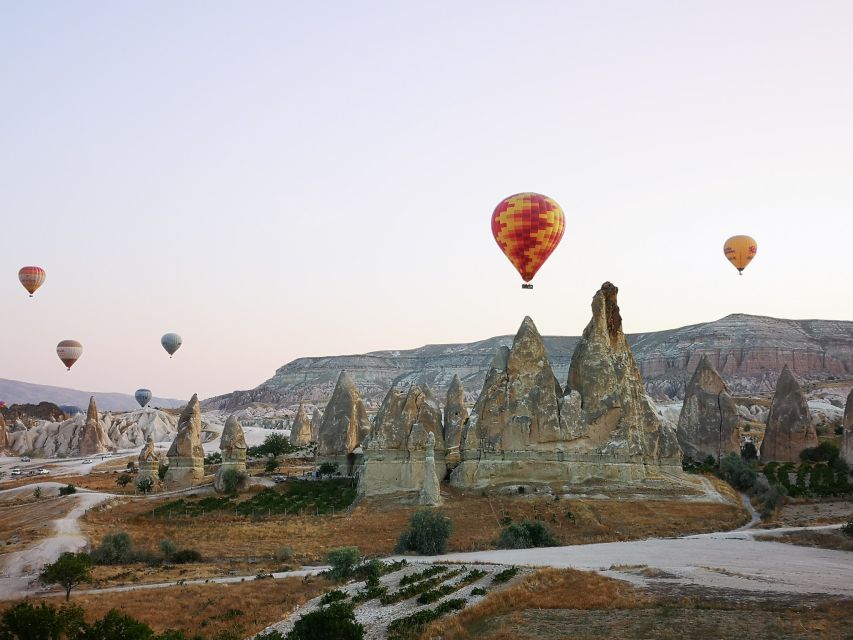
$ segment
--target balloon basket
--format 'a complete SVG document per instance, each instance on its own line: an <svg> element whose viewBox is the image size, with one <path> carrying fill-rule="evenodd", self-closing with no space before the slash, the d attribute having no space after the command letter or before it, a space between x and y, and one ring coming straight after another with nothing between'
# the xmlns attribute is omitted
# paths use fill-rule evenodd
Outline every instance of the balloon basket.
<svg viewBox="0 0 853 640"><path fill-rule="evenodd" d="M533 289L533 285L529 283L525 283L521 285L521 287L522 289L531 290Z"/></svg>

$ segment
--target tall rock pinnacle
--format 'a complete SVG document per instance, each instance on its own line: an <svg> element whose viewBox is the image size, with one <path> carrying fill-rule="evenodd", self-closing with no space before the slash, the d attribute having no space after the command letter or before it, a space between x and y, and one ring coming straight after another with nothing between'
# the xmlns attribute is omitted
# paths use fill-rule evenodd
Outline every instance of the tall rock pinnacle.
<svg viewBox="0 0 853 640"><path fill-rule="evenodd" d="M805 397L799 383L786 365L778 379L760 451L761 461L798 462L801 450L818 446L817 435Z"/></svg>

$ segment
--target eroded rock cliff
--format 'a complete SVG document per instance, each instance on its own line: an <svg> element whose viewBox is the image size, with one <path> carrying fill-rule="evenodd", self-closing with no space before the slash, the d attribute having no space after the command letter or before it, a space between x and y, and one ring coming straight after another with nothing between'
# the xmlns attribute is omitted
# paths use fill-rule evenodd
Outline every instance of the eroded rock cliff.
<svg viewBox="0 0 853 640"><path fill-rule="evenodd" d="M817 434L811 418L808 404L799 383L786 365L780 375L773 398L763 440L760 449L761 461L800 462L799 454L804 449L818 446Z"/></svg>

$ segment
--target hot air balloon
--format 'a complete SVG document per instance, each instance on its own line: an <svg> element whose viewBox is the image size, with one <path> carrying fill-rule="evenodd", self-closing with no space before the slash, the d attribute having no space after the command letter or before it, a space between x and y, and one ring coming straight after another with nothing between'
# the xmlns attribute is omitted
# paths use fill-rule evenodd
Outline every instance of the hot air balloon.
<svg viewBox="0 0 853 640"><path fill-rule="evenodd" d="M148 389L141 388L135 391L135 398L138 403L143 408L149 403L152 397L152 392Z"/></svg>
<svg viewBox="0 0 853 640"><path fill-rule="evenodd" d="M546 196L534 193L520 193L508 197L501 201L492 214L491 224L493 235L498 245L518 271L524 281L521 288L532 289L530 281L558 245L564 233L565 227L565 219L562 209L554 200Z"/></svg>
<svg viewBox="0 0 853 640"><path fill-rule="evenodd" d="M182 344L182 338L177 333L167 333L161 337L161 344L166 351L170 354L170 358L178 350Z"/></svg>
<svg viewBox="0 0 853 640"><path fill-rule="evenodd" d="M82 355L83 349L82 345L80 342L73 340L64 340L59 342L56 348L57 355L70 372L70 369Z"/></svg>
<svg viewBox="0 0 853 640"><path fill-rule="evenodd" d="M25 266L20 269L18 275L19 280L32 298L36 290L44 283L46 276L45 270L37 266Z"/></svg>
<svg viewBox="0 0 853 640"><path fill-rule="evenodd" d="M745 235L736 235L728 239L724 245L724 255L738 270L740 275L755 256L757 252L757 244L755 240L749 236Z"/></svg>

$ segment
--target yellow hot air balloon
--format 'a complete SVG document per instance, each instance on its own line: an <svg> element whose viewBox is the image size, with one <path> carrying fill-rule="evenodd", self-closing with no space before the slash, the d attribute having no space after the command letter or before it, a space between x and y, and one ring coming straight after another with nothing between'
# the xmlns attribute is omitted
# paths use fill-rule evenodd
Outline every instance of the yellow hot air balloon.
<svg viewBox="0 0 853 640"><path fill-rule="evenodd" d="M724 255L738 270L741 276L744 269L751 261L755 256L757 252L757 243L752 237L745 235L736 235L728 239L724 245Z"/></svg>

